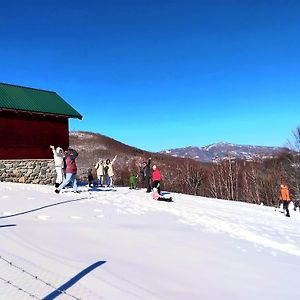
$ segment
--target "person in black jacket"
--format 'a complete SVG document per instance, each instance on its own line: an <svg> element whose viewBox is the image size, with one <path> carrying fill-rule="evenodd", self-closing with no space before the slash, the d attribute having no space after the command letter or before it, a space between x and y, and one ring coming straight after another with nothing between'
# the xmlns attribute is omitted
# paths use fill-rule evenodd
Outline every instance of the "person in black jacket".
<svg viewBox="0 0 300 300"><path fill-rule="evenodd" d="M150 193L151 191L151 180L152 174L150 165L151 161L151 157L150 159L149 157L148 162L143 162L143 180L147 181L146 182L147 188L147 193Z"/></svg>

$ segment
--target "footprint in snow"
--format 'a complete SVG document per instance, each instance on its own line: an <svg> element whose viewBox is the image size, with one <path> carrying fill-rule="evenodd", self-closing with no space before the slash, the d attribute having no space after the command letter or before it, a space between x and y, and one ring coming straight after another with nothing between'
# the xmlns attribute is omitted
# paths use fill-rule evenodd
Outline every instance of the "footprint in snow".
<svg viewBox="0 0 300 300"><path fill-rule="evenodd" d="M95 218L104 218L104 215L100 214L102 215L95 215Z"/></svg>
<svg viewBox="0 0 300 300"><path fill-rule="evenodd" d="M81 219L81 217L79 216L69 216L70 219Z"/></svg>
<svg viewBox="0 0 300 300"><path fill-rule="evenodd" d="M7 199L9 197L7 195L3 195L2 198L3 199Z"/></svg>
<svg viewBox="0 0 300 300"><path fill-rule="evenodd" d="M47 220L51 218L50 216L46 215L40 215L36 217L37 219L42 220Z"/></svg>

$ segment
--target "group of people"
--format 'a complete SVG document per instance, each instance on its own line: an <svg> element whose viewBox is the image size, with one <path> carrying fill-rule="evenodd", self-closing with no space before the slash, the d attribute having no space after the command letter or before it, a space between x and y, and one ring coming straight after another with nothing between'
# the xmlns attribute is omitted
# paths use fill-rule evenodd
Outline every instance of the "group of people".
<svg viewBox="0 0 300 300"><path fill-rule="evenodd" d="M75 160L78 156L77 151L71 148L65 151L59 147L55 148L53 145L49 145L52 150L53 154L56 173L57 175L55 185L55 192L58 193L66 186L71 183L74 192L78 192L77 189L77 178L76 180L77 168Z"/></svg>
<svg viewBox="0 0 300 300"><path fill-rule="evenodd" d="M78 156L78 152L70 147L65 151L60 147L55 148L54 146L50 145L51 150L52 149L56 173L57 174L55 184L55 192L58 193L65 187L70 184L73 188L73 192L77 192L77 181L76 177L77 173L76 159ZM168 198L161 196L161 175L156 165L151 166L151 158L149 158L147 162L143 162L140 172L142 180L146 186L146 192L151 194L151 195L154 200L172 202L172 197ZM102 187L104 186L109 187L113 187L114 171L113 166L117 158L117 154L112 160L108 159L105 161L101 159L95 166L97 177L96 183L93 177L91 168L89 170L88 175L88 179L90 187L95 185ZM287 217L290 217L289 207L290 199L290 193L287 185L285 182L280 185L280 200ZM130 185L130 189L137 189L137 182L138 174L131 173L129 180Z"/></svg>
<svg viewBox="0 0 300 300"><path fill-rule="evenodd" d="M143 165L141 171L142 176L142 180L146 182L146 188L147 188L146 192L149 193L152 191L152 195L151 193L153 199L159 201L173 202L172 197L169 197L169 198L161 196L161 175L156 165L153 165L151 170L151 158L149 158L147 162L143 162Z"/></svg>
<svg viewBox="0 0 300 300"><path fill-rule="evenodd" d="M73 188L73 192L77 192L77 178L76 180L77 170L76 159L78 156L78 152L70 147L65 152L60 146L55 149L54 145L50 145L53 155L56 173L55 192L58 193L65 187L70 184ZM149 158L148 162L144 162L141 170L142 180L146 182L147 193L152 192L152 197L154 200L171 202L173 198L166 198L161 196L161 175L156 165L153 165L151 170L151 158ZM113 187L113 182L114 174L113 165L117 158L117 154L112 160L108 159L105 161L101 159L96 163L95 168L97 176L97 180L95 181L90 168L88 171L88 181L90 187L99 186ZM131 172L130 180L130 189L137 189L137 178L139 177Z"/></svg>
<svg viewBox="0 0 300 300"><path fill-rule="evenodd" d="M156 188L159 194L160 194L161 190L161 177L160 172L157 167L156 165L153 165L151 170L151 157L150 159L149 157L148 162L143 162L143 166L141 170L143 182L144 180L146 183L147 192L150 193L153 188Z"/></svg>
<svg viewBox="0 0 300 300"><path fill-rule="evenodd" d="M113 165L117 158L116 154L112 161L109 159L105 160L107 161L102 160L98 161L94 168L96 169L97 178L96 182L96 186L100 186L101 187L105 186L109 187L113 187L113 180L114 174ZM94 182L94 178L92 174L92 170L90 168L88 175L89 186L91 187L94 186L95 180Z"/></svg>
<svg viewBox="0 0 300 300"><path fill-rule="evenodd" d="M77 173L76 159L78 156L78 152L70 147L65 151L60 147L55 148L54 146L50 145L51 150L52 149L56 173L57 174L55 184L55 192L58 193L66 186L70 184L73 188L73 192L77 192L77 181L76 177ZM147 162L143 162L140 172L142 180L146 186L146 192L151 194L151 195L154 200L172 202L172 197L168 198L161 196L161 175L156 165L151 166L151 158L149 158ZM90 168L88 172L88 179L90 188L95 185L101 187L105 186L108 187L113 187L114 171L113 166L117 158L117 154L112 160L108 159L105 161L101 159L96 163L95 168L97 176L97 180L95 181ZM285 182L280 185L280 200L287 217L290 217L289 207L290 199L290 193L287 185ZM137 174L131 173L129 180L130 185L130 189L136 189L138 176Z"/></svg>
<svg viewBox="0 0 300 300"><path fill-rule="evenodd" d="M55 191L58 194L63 188L69 184L72 185L74 192L77 192L77 178L76 180L77 170L76 159L78 156L78 152L70 147L65 151L60 147L55 148L52 144L50 147L52 149L55 167L56 172ZM100 186L104 186L104 177L106 180L106 186L113 186L113 175L114 177L113 165L117 157L117 154L113 160L107 159L105 163L102 159L96 164L95 169L96 169L98 182ZM89 184L93 179L92 173L90 169L88 176Z"/></svg>

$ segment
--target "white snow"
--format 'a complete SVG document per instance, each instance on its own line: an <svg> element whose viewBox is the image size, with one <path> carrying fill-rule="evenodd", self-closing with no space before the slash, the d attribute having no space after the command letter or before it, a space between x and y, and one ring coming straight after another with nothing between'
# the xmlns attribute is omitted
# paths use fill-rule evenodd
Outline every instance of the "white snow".
<svg viewBox="0 0 300 300"><path fill-rule="evenodd" d="M147 299L151 300L158 299L170 300L183 299L213 299L217 300L230 299L264 299L299 299L298 277L300 270L300 213L291 210L291 218L286 218L283 214L271 207L178 194L172 194L175 203L156 202L143 190L131 190L125 188L89 190L85 187L80 187L81 193L75 194L68 189L57 196L51 186L0 183L0 229L1 233L0 254L0 300L42 299L49 295L53 295L45 299L73 299ZM74 282L67 283L74 277ZM61 294L61 290L65 290L65 294Z"/></svg>

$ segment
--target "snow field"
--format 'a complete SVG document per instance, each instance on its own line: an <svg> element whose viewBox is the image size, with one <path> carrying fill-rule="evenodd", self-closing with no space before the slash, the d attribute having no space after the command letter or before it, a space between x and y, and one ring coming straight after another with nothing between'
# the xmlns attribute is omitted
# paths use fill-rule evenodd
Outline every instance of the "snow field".
<svg viewBox="0 0 300 300"><path fill-rule="evenodd" d="M105 262L86 274L66 290L67 294L61 295L57 299L226 299L230 297L234 299L277 299L300 296L298 291L290 291L287 286L297 286L296 276L299 272L300 240L300 213L291 210L291 218L287 218L273 208L242 203L177 194L172 194L175 203L156 202L143 190L131 190L127 188L105 189L91 189L80 187L81 193L75 194L67 190L58 195L54 193L54 187L6 183L0 183L0 228L2 236L0 248L0 299L33 299L33 295L38 299L45 297L88 267L98 262ZM273 289L276 281L281 289ZM7 262L13 262L13 266Z"/></svg>

